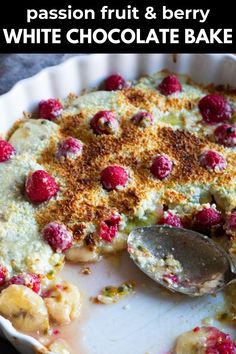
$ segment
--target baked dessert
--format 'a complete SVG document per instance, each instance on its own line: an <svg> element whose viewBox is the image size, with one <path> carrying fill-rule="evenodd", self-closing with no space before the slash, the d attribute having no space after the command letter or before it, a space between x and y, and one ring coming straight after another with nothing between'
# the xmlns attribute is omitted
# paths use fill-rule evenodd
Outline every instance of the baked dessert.
<svg viewBox="0 0 236 354"><path fill-rule="evenodd" d="M39 103L38 117L27 116L14 126L7 140L0 140L0 283L3 288L0 297L0 313L11 320L16 327L27 332L27 315L23 323L15 316L22 296L25 313L32 306L31 297L38 297L33 302L43 315L43 322L35 325L37 330L43 332L48 331L49 323L67 323L78 316L80 303L78 288L57 279L57 275L65 260L76 263L81 262L96 261L105 254L112 253L125 249L128 234L134 227L158 223L178 227L193 228L221 241L233 258L236 252L236 193L235 189L236 175L236 128L236 91L219 87L198 85L185 76L176 76L164 71L129 83L119 75L111 75L100 88L77 96L72 94L65 100L50 99ZM60 304L66 311L58 318L56 298L59 291L62 300ZM45 323L45 312L49 316ZM30 316L34 318L34 308Z"/></svg>

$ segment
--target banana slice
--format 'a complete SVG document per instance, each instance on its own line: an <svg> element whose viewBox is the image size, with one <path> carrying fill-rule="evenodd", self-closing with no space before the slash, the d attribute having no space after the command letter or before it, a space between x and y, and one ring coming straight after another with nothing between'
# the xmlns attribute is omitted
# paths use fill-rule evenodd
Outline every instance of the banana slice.
<svg viewBox="0 0 236 354"><path fill-rule="evenodd" d="M66 344L63 340L59 339L55 341L49 346L49 350L53 352L55 354L70 354L70 353Z"/></svg>
<svg viewBox="0 0 236 354"><path fill-rule="evenodd" d="M49 296L44 299L45 303L47 307L50 319L54 322L60 325L68 324L75 318L79 317L81 304L80 301L80 295L79 291L77 287L67 282L63 282L56 285L49 289Z"/></svg>
<svg viewBox="0 0 236 354"><path fill-rule="evenodd" d="M206 332L203 330L196 331L194 332L193 330L184 333L177 338L176 346L175 349L174 353L177 354L190 354L188 353L195 354L202 354L206 353Z"/></svg>
<svg viewBox="0 0 236 354"><path fill-rule="evenodd" d="M44 333L48 331L49 327L49 321L47 309L42 298L29 288L25 286L21 285L11 285L3 290L0 295L0 314L10 320L15 328L27 333L31 333L38 332Z"/></svg>
<svg viewBox="0 0 236 354"><path fill-rule="evenodd" d="M99 260L99 256L97 252L95 251L90 251L87 247L81 246L79 247L72 247L66 251L65 255L67 260L73 263L88 262L95 262Z"/></svg>

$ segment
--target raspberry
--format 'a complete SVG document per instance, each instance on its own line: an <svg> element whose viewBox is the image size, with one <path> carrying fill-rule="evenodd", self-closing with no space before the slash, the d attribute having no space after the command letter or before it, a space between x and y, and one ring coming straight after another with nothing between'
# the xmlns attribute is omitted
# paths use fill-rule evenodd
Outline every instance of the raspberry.
<svg viewBox="0 0 236 354"><path fill-rule="evenodd" d="M145 128L153 124L154 119L152 114L149 112L142 111L134 115L132 118L133 123L138 126Z"/></svg>
<svg viewBox="0 0 236 354"><path fill-rule="evenodd" d="M96 113L90 122L90 126L95 134L114 134L118 131L119 127L119 123L118 120L115 115L112 111L98 111L100 112Z"/></svg>
<svg viewBox="0 0 236 354"><path fill-rule="evenodd" d="M109 166L104 169L101 173L101 182L104 188L109 191L115 189L119 189L119 187L124 187L127 183L129 178L128 174L124 168L120 166L112 165L114 166Z"/></svg>
<svg viewBox="0 0 236 354"><path fill-rule="evenodd" d="M202 329L198 326L196 326L193 330L194 333L196 333L200 331Z"/></svg>
<svg viewBox="0 0 236 354"><path fill-rule="evenodd" d="M7 269L1 265L0 266L0 286L4 285L4 284L6 280L7 273Z"/></svg>
<svg viewBox="0 0 236 354"><path fill-rule="evenodd" d="M39 114L40 118L43 118L49 120L54 120L59 116L61 115L63 108L61 103L56 99L51 98L51 99L46 100L42 100L39 104Z"/></svg>
<svg viewBox="0 0 236 354"><path fill-rule="evenodd" d="M99 229L99 235L103 240L108 242L112 242L112 239L115 237L119 227L120 220L120 216L116 214L115 214L110 217L110 218L106 220L101 222Z"/></svg>
<svg viewBox="0 0 236 354"><path fill-rule="evenodd" d="M41 289L41 278L39 275L30 273L22 273L13 277L9 280L9 284L13 284L22 285L26 286L32 289L34 292L39 293Z"/></svg>
<svg viewBox="0 0 236 354"><path fill-rule="evenodd" d="M221 331L214 327L203 327L204 328L202 329L207 331L206 348L205 354L235 354L236 352L236 346L235 344L229 335Z"/></svg>
<svg viewBox="0 0 236 354"><path fill-rule="evenodd" d="M58 252L60 253L65 251L71 247L73 239L72 233L67 229L65 225L60 223L55 222L51 222L45 226L42 232L43 237L46 242L50 245L54 252Z"/></svg>
<svg viewBox="0 0 236 354"><path fill-rule="evenodd" d="M72 137L69 137L65 139L58 144L58 149L56 155L56 157L60 159L62 157L75 159L81 155L83 147L83 145L81 141L77 139Z"/></svg>
<svg viewBox="0 0 236 354"><path fill-rule="evenodd" d="M229 215L227 216L226 221L224 227L224 228L226 231L226 233L231 234L236 234L236 211L234 211Z"/></svg>
<svg viewBox="0 0 236 354"><path fill-rule="evenodd" d="M54 178L49 175L46 171L40 170L33 172L26 180L25 184L25 188L26 194L29 200L33 203L40 203L44 202L57 195L59 188L59 187Z"/></svg>
<svg viewBox="0 0 236 354"><path fill-rule="evenodd" d="M179 282L179 278L178 275L171 273L167 274L164 274L163 276L163 280L167 282L167 283L171 285L176 284Z"/></svg>
<svg viewBox="0 0 236 354"><path fill-rule="evenodd" d="M160 155L156 157L155 158L150 169L152 173L157 179L161 180L165 178L171 173L173 166L173 164L171 160L167 157L163 155Z"/></svg>
<svg viewBox="0 0 236 354"><path fill-rule="evenodd" d="M180 217L174 214L170 211L165 211L163 217L159 220L158 224L164 225L168 225L174 227L183 227Z"/></svg>
<svg viewBox="0 0 236 354"><path fill-rule="evenodd" d="M176 92L180 92L182 91L182 87L178 79L175 75L170 75L166 77L165 77L159 85L158 88L163 95L167 96L172 94Z"/></svg>
<svg viewBox="0 0 236 354"><path fill-rule="evenodd" d="M201 156L200 157L200 162L201 166L205 168L210 171L219 171L225 169L226 165L226 161L224 157L220 154L215 151L211 150L210 150L203 152Z"/></svg>
<svg viewBox="0 0 236 354"><path fill-rule="evenodd" d="M217 94L209 94L202 98L199 102L198 106L201 114L205 123L210 124L216 124L224 121L229 119L232 116L233 112L233 108L231 104L222 96Z"/></svg>
<svg viewBox="0 0 236 354"><path fill-rule="evenodd" d="M121 90L128 87L128 83L126 81L121 75L117 74L113 74L106 79L104 83L105 89L105 90L110 91L114 91Z"/></svg>
<svg viewBox="0 0 236 354"><path fill-rule="evenodd" d="M196 213L194 218L194 222L195 224L199 229L206 230L214 226L220 225L222 222L222 218L221 213L214 208L212 207L207 207L209 208L204 208Z"/></svg>
<svg viewBox="0 0 236 354"><path fill-rule="evenodd" d="M222 124L216 128L214 132L215 140L218 143L224 145L228 147L235 147L236 145L236 127L232 125L228 124Z"/></svg>
<svg viewBox="0 0 236 354"><path fill-rule="evenodd" d="M16 152L13 146L8 142L4 140L0 140L0 163L7 161L13 156L14 156Z"/></svg>

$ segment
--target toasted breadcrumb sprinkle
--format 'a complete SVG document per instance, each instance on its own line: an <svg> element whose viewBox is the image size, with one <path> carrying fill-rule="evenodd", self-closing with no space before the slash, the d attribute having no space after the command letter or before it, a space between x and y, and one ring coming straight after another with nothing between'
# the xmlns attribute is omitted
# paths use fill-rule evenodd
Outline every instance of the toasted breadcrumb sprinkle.
<svg viewBox="0 0 236 354"><path fill-rule="evenodd" d="M92 274L92 272L90 268L91 267L86 266L84 267L82 267L80 271L80 273L84 275L88 275Z"/></svg>

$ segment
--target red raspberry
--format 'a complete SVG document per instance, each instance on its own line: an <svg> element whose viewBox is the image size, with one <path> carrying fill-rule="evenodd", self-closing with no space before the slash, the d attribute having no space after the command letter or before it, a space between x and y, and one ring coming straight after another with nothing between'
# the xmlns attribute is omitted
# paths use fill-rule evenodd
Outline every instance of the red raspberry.
<svg viewBox="0 0 236 354"><path fill-rule="evenodd" d="M198 106L201 114L205 123L210 124L216 124L224 121L229 119L232 115L233 113L233 109L232 105L228 102L226 98L220 95L216 94L209 94L202 98L199 102Z"/></svg>
<svg viewBox="0 0 236 354"><path fill-rule="evenodd" d="M180 217L174 214L170 211L165 211L163 217L159 220L158 224L164 225L168 225L174 227L183 227Z"/></svg>
<svg viewBox="0 0 236 354"><path fill-rule="evenodd" d="M101 222L99 229L99 235L103 240L108 242L112 242L112 239L116 236L119 226L120 220L120 216L116 214L112 215L109 219Z"/></svg>
<svg viewBox="0 0 236 354"><path fill-rule="evenodd" d="M201 156L200 157L200 162L201 166L205 168L210 171L219 171L225 169L226 165L226 161L224 157L220 154L215 151L211 150L210 150L203 152Z"/></svg>
<svg viewBox="0 0 236 354"><path fill-rule="evenodd" d="M229 335L221 331L214 327L203 327L203 330L206 330L208 335L207 337L206 344L206 349L205 354L235 354L236 352L236 346L235 344Z"/></svg>
<svg viewBox="0 0 236 354"><path fill-rule="evenodd" d="M49 120L54 120L59 116L61 115L63 108L61 103L56 99L51 98L51 99L46 100L42 100L39 104L39 114L40 118L43 118Z"/></svg>
<svg viewBox="0 0 236 354"><path fill-rule="evenodd" d="M199 332L199 331L202 329L198 326L194 328L193 331L195 333Z"/></svg>
<svg viewBox="0 0 236 354"><path fill-rule="evenodd" d="M164 274L163 276L163 280L170 284L177 284L179 282L179 278L178 275L171 273L167 274Z"/></svg>
<svg viewBox="0 0 236 354"><path fill-rule="evenodd" d="M90 122L90 126L95 134L114 134L118 131L119 127L119 123L118 120L115 115L112 111L100 111L95 114L95 115Z"/></svg>
<svg viewBox="0 0 236 354"><path fill-rule="evenodd" d="M220 225L222 222L222 217L220 212L212 207L207 207L209 208L204 208L196 213L194 218L194 222L195 224L199 229L206 230L214 226Z"/></svg>
<svg viewBox="0 0 236 354"><path fill-rule="evenodd" d="M119 187L124 187L127 183L129 178L128 174L124 168L120 166L112 165L114 166L109 166L104 169L101 173L101 182L104 188L109 191L115 189L119 189Z"/></svg>
<svg viewBox="0 0 236 354"><path fill-rule="evenodd" d="M224 228L226 231L226 233L232 234L236 234L236 211L234 211L229 215L227 216L226 221L224 227Z"/></svg>
<svg viewBox="0 0 236 354"><path fill-rule="evenodd" d="M121 75L117 74L114 74L110 76L105 80L104 87L105 85L105 90L110 91L114 91L121 90L128 87L128 83L126 81Z"/></svg>
<svg viewBox="0 0 236 354"><path fill-rule="evenodd" d="M7 273L7 269L1 265L0 266L0 286L4 285L4 284L6 280Z"/></svg>
<svg viewBox="0 0 236 354"><path fill-rule="evenodd" d="M141 111L143 112L139 112L132 117L132 120L135 125L145 128L153 124L154 119L152 114L149 112Z"/></svg>
<svg viewBox="0 0 236 354"><path fill-rule="evenodd" d="M156 157L155 158L150 169L152 173L157 179L161 180L165 178L171 173L173 166L173 164L171 160L167 157L163 155L160 155Z"/></svg>
<svg viewBox="0 0 236 354"><path fill-rule="evenodd" d="M3 162L8 161L11 157L15 155L16 152L13 146L8 142L4 140L0 140L0 163Z"/></svg>
<svg viewBox="0 0 236 354"><path fill-rule="evenodd" d="M69 137L65 139L58 144L58 149L56 155L57 158L66 157L70 158L75 159L81 155L83 147L83 145L81 141L77 139L72 137Z"/></svg>
<svg viewBox="0 0 236 354"><path fill-rule="evenodd" d="M9 284L14 284L27 286L27 287L32 289L34 292L39 293L41 289L41 279L40 275L29 273L22 273L13 277L9 280Z"/></svg>
<svg viewBox="0 0 236 354"><path fill-rule="evenodd" d="M29 200L33 203L40 203L44 202L57 195L59 188L59 187L54 178L49 175L46 171L40 170L38 170L34 172L26 179L25 188L26 194Z"/></svg>
<svg viewBox="0 0 236 354"><path fill-rule="evenodd" d="M236 145L236 127L232 125L228 124L222 124L216 128L214 132L215 140L218 143L224 145L228 147L235 147Z"/></svg>
<svg viewBox="0 0 236 354"><path fill-rule="evenodd" d="M67 229L65 225L60 223L55 222L51 222L45 226L42 232L43 237L46 242L50 245L54 252L58 252L60 253L65 251L71 247L73 239L72 233Z"/></svg>
<svg viewBox="0 0 236 354"><path fill-rule="evenodd" d="M176 92L180 92L182 91L182 87L178 79L175 75L170 75L166 77L165 77L159 85L158 88L163 95L167 96L172 94Z"/></svg>

